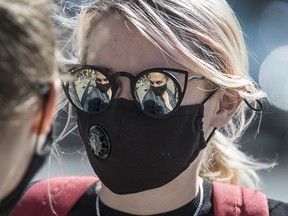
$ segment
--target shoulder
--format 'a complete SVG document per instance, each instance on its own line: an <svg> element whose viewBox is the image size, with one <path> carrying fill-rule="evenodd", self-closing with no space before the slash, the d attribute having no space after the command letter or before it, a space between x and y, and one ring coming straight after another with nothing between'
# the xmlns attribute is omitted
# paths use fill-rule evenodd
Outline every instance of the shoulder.
<svg viewBox="0 0 288 216"><path fill-rule="evenodd" d="M145 95L144 94L143 100L147 100L152 98L153 96L151 88L149 88Z"/></svg>
<svg viewBox="0 0 288 216"><path fill-rule="evenodd" d="M97 95L101 95L100 94L99 90L95 87L93 87L95 86L91 87L90 92L89 90L88 97L89 97Z"/></svg>
<svg viewBox="0 0 288 216"><path fill-rule="evenodd" d="M213 182L213 202L214 212L227 210L229 207L233 206L234 210L242 213L244 211L248 215L257 215L284 216L288 216L288 203L283 202L270 199L267 199L266 195L259 191L233 185L216 182Z"/></svg>
<svg viewBox="0 0 288 216"><path fill-rule="evenodd" d="M168 88L167 87L166 91L170 97L174 95L173 94L172 91Z"/></svg>
<svg viewBox="0 0 288 216"><path fill-rule="evenodd" d="M288 203L286 203L279 201L271 199L268 199L268 203L270 216L287 216L288 214Z"/></svg>
<svg viewBox="0 0 288 216"><path fill-rule="evenodd" d="M90 176L74 176L70 177L56 177L44 180L37 182L30 187L25 193L13 211L12 210L11 216L24 215L54 215L53 212L57 212L58 215L67 215L67 212L76 204L79 199L91 185L98 181L98 178Z"/></svg>
<svg viewBox="0 0 288 216"><path fill-rule="evenodd" d="M213 199L214 213L217 215L225 215L229 212L237 213L236 215L244 213L244 215L256 215L267 216L269 215L269 211L267 199L265 194L259 191L243 187L233 185L224 183L213 182Z"/></svg>
<svg viewBox="0 0 288 216"><path fill-rule="evenodd" d="M78 215L85 216L95 216L95 204L96 198L101 186L100 185L95 183L96 184L91 185L86 191L80 198L67 215L68 216L80 216ZM96 187L96 191L95 189Z"/></svg>

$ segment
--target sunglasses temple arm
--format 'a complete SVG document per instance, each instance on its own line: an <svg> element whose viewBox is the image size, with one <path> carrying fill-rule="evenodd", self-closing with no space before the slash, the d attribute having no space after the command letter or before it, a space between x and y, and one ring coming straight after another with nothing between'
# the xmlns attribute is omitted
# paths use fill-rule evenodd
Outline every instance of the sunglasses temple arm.
<svg viewBox="0 0 288 216"><path fill-rule="evenodd" d="M248 107L254 111L262 111L263 109L263 105L261 101L260 100L256 100L256 101L259 106L259 108L256 108L251 105L246 98L245 100L244 98L244 101Z"/></svg>
<svg viewBox="0 0 288 216"><path fill-rule="evenodd" d="M192 77L188 77L187 81L188 79L188 81L197 80L203 80L207 78L200 76L190 76Z"/></svg>

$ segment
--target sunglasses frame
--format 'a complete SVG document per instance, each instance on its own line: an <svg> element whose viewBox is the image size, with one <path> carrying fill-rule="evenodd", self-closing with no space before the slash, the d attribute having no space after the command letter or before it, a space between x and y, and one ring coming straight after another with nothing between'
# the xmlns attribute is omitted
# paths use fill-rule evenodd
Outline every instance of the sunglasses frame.
<svg viewBox="0 0 288 216"><path fill-rule="evenodd" d="M64 70L61 70L61 74L66 75L68 74L73 76L74 75L81 70L85 70L89 69L97 71L103 74L108 80L110 84L112 93L111 98L106 108L102 110L94 112L92 111L86 111L78 107L74 102L70 96L69 90L69 86L70 82L62 81L62 86L65 93L68 99L73 106L79 111L91 115L99 114L105 111L110 107L112 103L115 98L116 93L118 89L118 86L116 82L116 79L121 76L126 77L130 80L130 88L132 97L135 104L140 111L144 114L152 118L157 119L161 119L166 118L172 115L176 112L180 105L184 97L186 90L188 81L195 80L202 80L207 78L199 76L192 76L188 78L188 71L178 69L168 68L155 68L147 69L141 72L135 76L127 72L123 71L116 72L112 74L108 72L108 70L104 68L91 65L73 64L66 64ZM174 108L168 113L160 116L154 115L148 112L146 112L142 109L141 104L136 96L136 93L135 93L137 81L145 74L148 74L152 72L158 72L163 74L170 78L175 86L178 90L178 100ZM182 89L179 82L179 81L172 73L175 72L184 75L184 84Z"/></svg>

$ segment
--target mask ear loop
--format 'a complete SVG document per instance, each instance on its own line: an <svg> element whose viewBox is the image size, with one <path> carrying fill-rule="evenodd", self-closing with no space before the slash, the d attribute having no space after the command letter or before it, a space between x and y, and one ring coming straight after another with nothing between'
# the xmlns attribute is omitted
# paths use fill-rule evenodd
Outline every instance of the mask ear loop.
<svg viewBox="0 0 288 216"><path fill-rule="evenodd" d="M216 89L212 91L204 100L201 104L204 105L204 103L208 101L220 88L219 86L215 88ZM217 129L215 126L212 131L209 135L207 139L205 141L207 145L208 143L214 134Z"/></svg>
<svg viewBox="0 0 288 216"><path fill-rule="evenodd" d="M217 128L215 126L212 131L205 142L206 142L207 145L208 143L214 134Z"/></svg>
<svg viewBox="0 0 288 216"><path fill-rule="evenodd" d="M263 103L262 105L261 101L257 100L256 101L259 106L259 108L256 108L251 105L245 98L244 101L248 107L254 111L255 111L259 112L263 110ZM208 143L214 134L217 128L215 127L210 134L206 141L206 143ZM208 99L213 95L214 94L212 94L208 96ZM206 98L204 101L205 103L207 100Z"/></svg>
<svg viewBox="0 0 288 216"><path fill-rule="evenodd" d="M259 112L263 110L263 105L261 101L260 100L256 100L256 102L259 106L259 108L256 107L256 108L251 105L248 101L247 99L243 99L246 104L250 109L254 111ZM201 104L203 104L211 98L220 88L219 86L207 96ZM207 139L206 141L207 145L208 143L214 134L217 129L216 127L215 127L210 134Z"/></svg>
<svg viewBox="0 0 288 216"><path fill-rule="evenodd" d="M258 112L263 110L263 103L262 105L261 101L257 100L256 101L259 106L259 108L256 108L251 105L245 98L244 101L248 107L254 111L257 111ZM215 126L210 134L207 139L206 141L207 145L208 143L214 134L217 129ZM206 98L203 103L204 103L219 89L217 89Z"/></svg>

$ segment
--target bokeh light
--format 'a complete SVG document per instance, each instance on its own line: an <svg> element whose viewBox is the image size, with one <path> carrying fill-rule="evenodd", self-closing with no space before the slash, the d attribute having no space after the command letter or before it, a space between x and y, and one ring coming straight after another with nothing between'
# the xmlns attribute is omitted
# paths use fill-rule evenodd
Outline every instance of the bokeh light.
<svg viewBox="0 0 288 216"><path fill-rule="evenodd" d="M269 4L266 8L261 15L259 23L259 37L267 51L271 51L276 47L288 44L288 4L287 2L279 1L274 1Z"/></svg>
<svg viewBox="0 0 288 216"><path fill-rule="evenodd" d="M259 81L262 89L266 91L269 99L273 105L283 110L288 111L288 45L277 48L271 52L266 58L263 62L260 69L259 77Z"/></svg>

